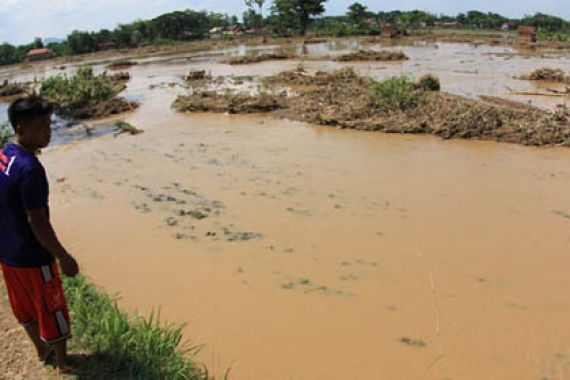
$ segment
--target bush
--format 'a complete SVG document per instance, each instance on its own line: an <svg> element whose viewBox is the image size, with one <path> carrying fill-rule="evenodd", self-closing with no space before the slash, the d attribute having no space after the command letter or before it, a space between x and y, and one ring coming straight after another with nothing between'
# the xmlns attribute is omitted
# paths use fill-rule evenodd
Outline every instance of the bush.
<svg viewBox="0 0 570 380"><path fill-rule="evenodd" d="M53 76L43 81L40 90L41 95L61 105L65 104L72 108L80 108L95 102L109 100L116 96L123 88L117 86L110 80L101 76L95 76L91 67L85 67L79 69L73 77L69 78L66 76Z"/></svg>
<svg viewBox="0 0 570 380"><path fill-rule="evenodd" d="M56 104L56 112L62 116L83 119L95 117L102 117L136 108L137 104L117 97L118 94L126 88L121 77L109 76L107 74L95 76L91 67L82 67L73 76L69 77L65 75L52 76L41 83L40 94Z"/></svg>
<svg viewBox="0 0 570 380"><path fill-rule="evenodd" d="M404 75L399 77L393 77L380 82L373 81L369 85L369 93L371 98L378 107L390 110L406 110L415 108L423 102L424 98L424 92L418 89L414 82Z"/></svg>
<svg viewBox="0 0 570 380"><path fill-rule="evenodd" d="M421 90L428 91L439 91L441 90L441 86L439 78L431 74L427 74L423 76L422 76L416 84L416 87Z"/></svg>

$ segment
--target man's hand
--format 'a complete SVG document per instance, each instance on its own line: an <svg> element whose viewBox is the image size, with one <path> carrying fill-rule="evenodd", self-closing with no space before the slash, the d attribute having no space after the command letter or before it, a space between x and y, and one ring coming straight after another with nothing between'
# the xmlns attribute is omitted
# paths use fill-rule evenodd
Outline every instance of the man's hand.
<svg viewBox="0 0 570 380"><path fill-rule="evenodd" d="M64 256L60 259L60 263L63 274L69 277L75 277L79 272L79 267L77 262L70 254Z"/></svg>
<svg viewBox="0 0 570 380"><path fill-rule="evenodd" d="M63 274L69 277L73 277L77 275L79 271L78 265L76 261L65 249L60 243L50 222L47 213L45 209L28 210L27 213L28 221L36 237L42 246L52 254L60 262Z"/></svg>

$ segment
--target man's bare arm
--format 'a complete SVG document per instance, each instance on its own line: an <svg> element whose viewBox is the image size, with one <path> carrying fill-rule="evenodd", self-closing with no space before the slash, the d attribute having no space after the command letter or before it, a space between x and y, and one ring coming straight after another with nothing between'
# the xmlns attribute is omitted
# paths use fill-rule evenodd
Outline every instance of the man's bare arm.
<svg viewBox="0 0 570 380"><path fill-rule="evenodd" d="M66 250L60 242L50 222L45 209L37 209L33 210L27 211L27 219L37 239L44 248L50 252L53 256L59 260L64 274L73 277L78 273L79 269L76 261Z"/></svg>

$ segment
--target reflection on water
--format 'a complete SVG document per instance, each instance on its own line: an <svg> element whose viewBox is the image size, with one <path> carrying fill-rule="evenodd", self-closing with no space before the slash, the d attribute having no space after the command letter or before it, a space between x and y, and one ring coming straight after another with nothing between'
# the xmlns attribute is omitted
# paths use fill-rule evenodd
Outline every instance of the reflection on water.
<svg viewBox="0 0 570 380"><path fill-rule="evenodd" d="M60 118L54 115L52 121L52 134L50 146L56 146L86 139L99 137L111 134L116 130L112 123L99 123L95 124L91 123L74 122ZM0 102L0 126L5 126L10 129L12 128L9 124L7 111L10 103L4 103Z"/></svg>

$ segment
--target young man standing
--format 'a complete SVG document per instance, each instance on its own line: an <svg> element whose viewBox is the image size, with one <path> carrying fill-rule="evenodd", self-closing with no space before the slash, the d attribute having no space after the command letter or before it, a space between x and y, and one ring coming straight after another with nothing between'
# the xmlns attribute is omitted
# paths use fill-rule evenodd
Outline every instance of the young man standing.
<svg viewBox="0 0 570 380"><path fill-rule="evenodd" d="M10 121L15 131L14 143L9 144L0 151L0 262L14 315L23 326L36 348L40 359L45 360L55 351L57 367L61 372L69 369L66 340L71 336L69 316L56 261L59 260L63 273L68 276L75 276L79 270L77 262L60 243L50 222L48 200L48 184L44 168L36 156L37 152L49 144L51 136L51 118L53 111L51 104L39 96L30 96L13 102L8 111Z"/></svg>

